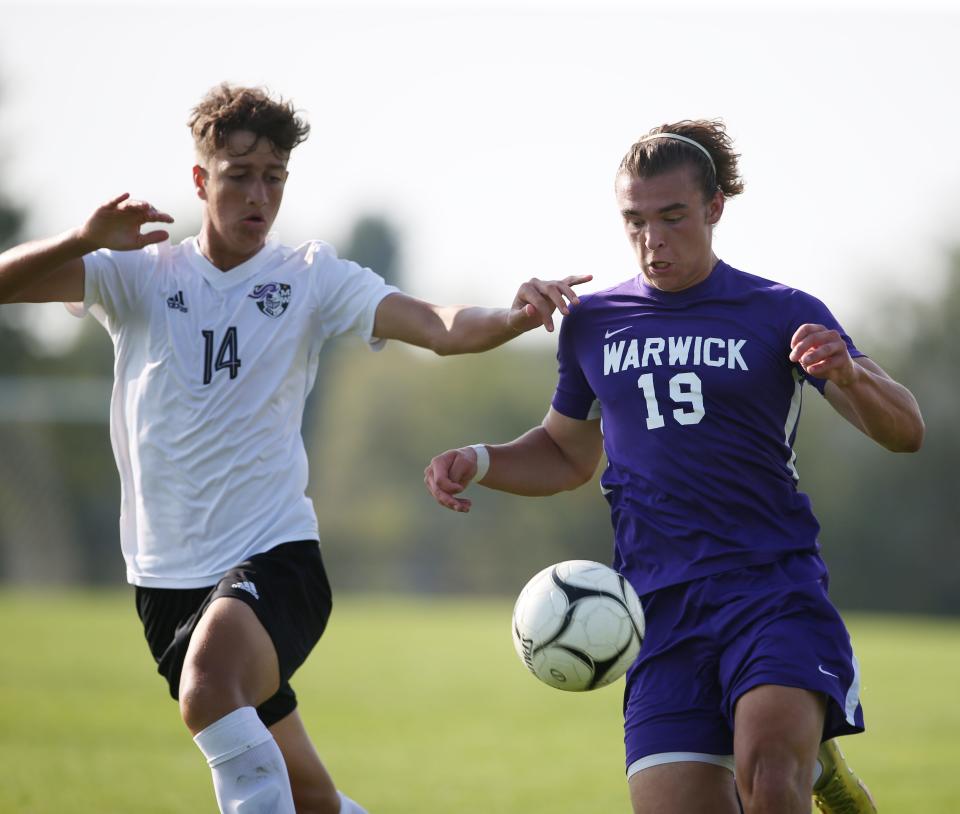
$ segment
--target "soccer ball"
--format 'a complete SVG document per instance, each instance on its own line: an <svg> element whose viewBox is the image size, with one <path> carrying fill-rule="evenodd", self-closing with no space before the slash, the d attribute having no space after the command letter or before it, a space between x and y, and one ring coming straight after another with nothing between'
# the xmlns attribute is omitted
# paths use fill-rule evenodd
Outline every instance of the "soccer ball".
<svg viewBox="0 0 960 814"><path fill-rule="evenodd" d="M513 615L513 642L518 655L527 667L538 679L555 688L570 691L592 690L610 684L624 674L638 654L643 640L645 627L643 611L637 594L624 577L605 565L587 560L571 560L549 566L535 575L522 590L516 602Z"/></svg>

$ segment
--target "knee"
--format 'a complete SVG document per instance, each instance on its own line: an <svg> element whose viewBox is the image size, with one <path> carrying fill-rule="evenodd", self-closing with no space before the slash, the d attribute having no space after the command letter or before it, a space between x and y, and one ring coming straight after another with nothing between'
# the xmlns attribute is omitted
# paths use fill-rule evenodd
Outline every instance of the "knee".
<svg viewBox="0 0 960 814"><path fill-rule="evenodd" d="M199 676L193 671L185 671L181 680L179 691L179 703L181 718L191 733L195 735L216 721L238 708L252 705L245 702L238 688L227 683L214 681L209 676Z"/></svg>
<svg viewBox="0 0 960 814"><path fill-rule="evenodd" d="M736 772L736 781L745 814L786 814L790 812L809 812L811 800L811 786L812 768L809 772L794 755L787 750L767 749L760 753L749 755L742 761L738 758Z"/></svg>

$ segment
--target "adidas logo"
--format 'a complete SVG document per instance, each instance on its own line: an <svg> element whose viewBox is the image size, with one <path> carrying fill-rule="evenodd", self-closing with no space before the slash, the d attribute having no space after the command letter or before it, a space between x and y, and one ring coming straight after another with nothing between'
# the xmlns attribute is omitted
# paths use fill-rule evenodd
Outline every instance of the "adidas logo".
<svg viewBox="0 0 960 814"><path fill-rule="evenodd" d="M167 298L166 302L168 307L169 308L178 310L184 313L188 313L188 308L186 307L182 290L178 290L177 294Z"/></svg>
<svg viewBox="0 0 960 814"><path fill-rule="evenodd" d="M245 591L253 596L254 598L259 600L259 596L255 584L249 581L242 581L231 585L231 588Z"/></svg>

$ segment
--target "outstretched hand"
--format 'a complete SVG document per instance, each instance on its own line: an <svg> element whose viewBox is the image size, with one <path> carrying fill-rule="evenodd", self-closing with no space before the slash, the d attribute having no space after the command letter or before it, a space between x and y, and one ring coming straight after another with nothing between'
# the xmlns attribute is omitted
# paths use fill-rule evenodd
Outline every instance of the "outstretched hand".
<svg viewBox="0 0 960 814"><path fill-rule="evenodd" d="M853 361L846 344L839 332L819 324L804 324L799 327L791 339L790 361L801 365L805 372L814 377L831 381L840 386L846 386L855 379L858 369Z"/></svg>
<svg viewBox="0 0 960 814"><path fill-rule="evenodd" d="M514 300L508 319L511 328L520 333L527 331L542 325L549 331L554 331L553 312L558 311L564 315L569 315L569 305L579 304L579 299L572 287L593 280L592 274L568 276L559 281L555 280L544 281L534 278L521 285Z"/></svg>
<svg viewBox="0 0 960 814"><path fill-rule="evenodd" d="M154 222L173 223L174 219L168 214L159 211L147 202L129 200L129 193L124 193L99 207L80 229L79 236L94 249L104 248L122 251L140 249L148 245L158 243L168 239L169 233L165 230L156 230L141 234L141 229L145 224Z"/></svg>
<svg viewBox="0 0 960 814"><path fill-rule="evenodd" d="M424 482L427 489L439 504L456 512L468 512L472 504L471 499L455 497L464 491L477 472L477 462L476 451L469 447L447 451L433 458L424 471Z"/></svg>

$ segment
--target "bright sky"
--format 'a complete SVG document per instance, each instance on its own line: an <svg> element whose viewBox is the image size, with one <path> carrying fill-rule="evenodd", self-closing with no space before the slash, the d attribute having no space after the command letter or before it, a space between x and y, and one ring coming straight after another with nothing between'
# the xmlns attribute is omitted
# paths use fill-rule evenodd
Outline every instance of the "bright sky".
<svg viewBox="0 0 960 814"><path fill-rule="evenodd" d="M652 126L684 118L723 117L740 153L747 192L728 206L714 239L718 254L736 267L805 289L825 300L843 323L855 326L869 319L869 305L885 289L933 292L941 279L944 247L960 242L955 213L960 196L960 166L954 141L960 129L960 14L946 2L838 2L768 11L758 4L523 1L331 5L227 2L21 5L0 1L0 187L31 209L30 235L51 234L78 224L101 202L125 190L173 214L184 228L200 221L189 178L193 157L185 118L206 89L222 80L266 85L303 109L314 127L311 138L295 152L278 230L285 243L317 236L337 244L360 213L381 213L401 228L408 292L438 302L508 303L522 279L592 271L598 289L636 272L612 196L613 173L629 145ZM49 324L58 325L59 311L47 310Z"/></svg>

